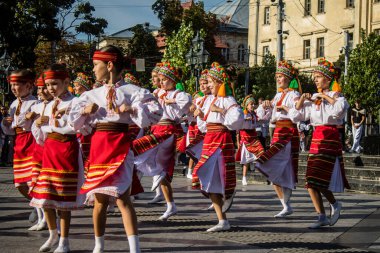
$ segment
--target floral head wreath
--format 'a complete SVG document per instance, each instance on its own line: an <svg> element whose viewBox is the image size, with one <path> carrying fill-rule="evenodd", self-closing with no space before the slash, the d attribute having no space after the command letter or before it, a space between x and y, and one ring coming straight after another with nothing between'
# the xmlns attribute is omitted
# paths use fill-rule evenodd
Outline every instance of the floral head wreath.
<svg viewBox="0 0 380 253"><path fill-rule="evenodd" d="M243 101L242 105L244 113L244 114L248 114L247 108L250 103L255 103L255 99L254 99L253 95L249 95L245 97Z"/></svg>
<svg viewBox="0 0 380 253"><path fill-rule="evenodd" d="M229 96L233 96L233 91L231 87L230 86L230 82L228 74L226 72L225 68L220 65L219 63L215 62L213 62L209 70L207 75L221 82L222 84L223 85L219 88L218 95L218 96L223 97Z"/></svg>
<svg viewBox="0 0 380 253"><path fill-rule="evenodd" d="M170 79L176 83L176 89L182 91L184 91L184 87L181 81L180 75L177 68L176 68L169 62L163 62L160 68L159 69L158 74L164 75L166 77Z"/></svg>
<svg viewBox="0 0 380 253"><path fill-rule="evenodd" d="M158 73L162 65L162 63L160 62L158 63L155 64L157 65L153 68L152 72L154 72Z"/></svg>
<svg viewBox="0 0 380 253"><path fill-rule="evenodd" d="M301 86L298 77L299 73L298 71L291 63L284 60L279 62L276 70L276 74L282 74L289 78L290 80L289 88L295 90L299 90L297 91L302 92Z"/></svg>
<svg viewBox="0 0 380 253"><path fill-rule="evenodd" d="M341 88L339 84L336 79L338 74L338 72L337 70L332 63L328 61L324 58L320 58L318 61L318 65L314 68L314 72L320 73L321 74L332 81L330 83L329 90L332 91L341 92Z"/></svg>
<svg viewBox="0 0 380 253"><path fill-rule="evenodd" d="M79 72L81 73L78 73L76 78L73 83L75 84L76 83L84 87L87 91L92 89L91 88L89 77L83 73Z"/></svg>
<svg viewBox="0 0 380 253"><path fill-rule="evenodd" d="M126 73L124 77L125 84L126 83L133 84L139 86L140 86L140 83L138 79L133 75L129 73Z"/></svg>
<svg viewBox="0 0 380 253"><path fill-rule="evenodd" d="M209 70L208 69L204 69L201 73L199 80L199 81L203 80L207 81L207 78Z"/></svg>

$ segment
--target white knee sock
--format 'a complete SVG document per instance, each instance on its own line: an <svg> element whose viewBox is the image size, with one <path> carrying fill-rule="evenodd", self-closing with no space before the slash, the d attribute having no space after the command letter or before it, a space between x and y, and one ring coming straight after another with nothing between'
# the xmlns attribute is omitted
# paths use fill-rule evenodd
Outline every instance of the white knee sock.
<svg viewBox="0 0 380 253"><path fill-rule="evenodd" d="M61 236L59 240L59 244L58 248L59 247L67 246L69 244L69 240L68 237L63 237Z"/></svg>
<svg viewBox="0 0 380 253"><path fill-rule="evenodd" d="M166 212L168 212L176 210L176 207L175 202L168 202L167 204L167 208Z"/></svg>
<svg viewBox="0 0 380 253"><path fill-rule="evenodd" d="M160 186L159 185L156 189L156 196L162 196L163 195L162 190Z"/></svg>
<svg viewBox="0 0 380 253"><path fill-rule="evenodd" d="M290 205L290 200L292 193L292 189L291 189L284 187L281 189L283 190L284 200L283 200L285 205L287 206L285 207L289 207Z"/></svg>
<svg viewBox="0 0 380 253"><path fill-rule="evenodd" d="M41 246L40 250L41 252L41 249L51 249L56 242L58 241L58 234L57 229L50 230L49 228L49 237L47 241Z"/></svg>
<svg viewBox="0 0 380 253"><path fill-rule="evenodd" d="M130 235L132 236L128 236L129 247L130 249L130 253L140 253L141 251L140 252L139 237L136 235Z"/></svg>
<svg viewBox="0 0 380 253"><path fill-rule="evenodd" d="M99 249L104 250L104 236L98 236L100 237L95 236L95 249Z"/></svg>
<svg viewBox="0 0 380 253"><path fill-rule="evenodd" d="M40 223L44 218L43 209L41 208L36 208L38 219L37 223Z"/></svg>

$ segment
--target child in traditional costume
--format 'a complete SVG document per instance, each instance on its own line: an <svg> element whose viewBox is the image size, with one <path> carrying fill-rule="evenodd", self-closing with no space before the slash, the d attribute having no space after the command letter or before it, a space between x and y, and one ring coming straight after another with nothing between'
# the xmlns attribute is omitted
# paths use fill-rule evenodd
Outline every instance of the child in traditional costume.
<svg viewBox="0 0 380 253"><path fill-rule="evenodd" d="M35 78L35 74L30 69L20 69L12 72L8 78L12 93L16 96L16 100L11 103L9 110L9 116L4 118L0 124L5 135L15 135L14 151L13 156L13 164L14 182L15 186L18 190L25 198L30 199L28 193L32 178L33 156L35 141L31 132L31 126L33 122L32 118L27 118L27 114L31 112L31 107L37 103L37 99L33 96L31 94ZM29 218L29 222L34 222L37 217L37 210L33 210Z"/></svg>
<svg viewBox="0 0 380 253"><path fill-rule="evenodd" d="M204 139L203 148L200 159L194 169L193 174L193 188L196 189L200 188L203 194L211 199L215 211L219 222L217 225L207 230L209 232L214 232L228 230L230 229L230 225L226 217L226 213L231 206L236 186L236 177L234 153L235 153L234 146L231 136L230 130L238 130L242 125L244 120L243 113L240 107L236 102L233 95L225 69L217 63L213 63L211 68L208 72L208 85L211 91L211 95L206 98L202 106L197 109L194 115L197 116L198 127L202 132L206 132Z"/></svg>
<svg viewBox="0 0 380 253"><path fill-rule="evenodd" d="M307 188L318 216L317 222L308 227L313 229L328 225L333 226L339 219L342 204L335 199L333 192L343 192L345 188L350 188L345 175L342 153L342 144L337 126L342 124L349 106L345 98L342 96L340 87L335 78L336 69L332 63L324 59L319 59L317 68L315 67L313 76L318 92L312 95L307 93L302 95L295 109L291 109L289 113L294 120L301 121L310 120L310 123L314 128L307 164L306 179L306 188ZM331 210L329 219L326 216L322 199L322 194L329 201Z"/></svg>
<svg viewBox="0 0 380 253"><path fill-rule="evenodd" d="M81 129L81 132L77 133L77 137L80 145L81 155L82 153L82 159L84 163L85 176L87 175L87 171L88 167L87 165L90 148L92 133L93 129L89 126L88 126ZM74 85L74 91L77 98L75 98L73 102L73 107L79 100L79 98L83 93L92 89L92 83L90 79L86 74L82 73L78 73L76 78L73 83Z"/></svg>
<svg viewBox="0 0 380 253"><path fill-rule="evenodd" d="M247 180L246 176L250 163L254 162L259 156L263 154L264 149L258 137L255 129L259 123L258 122L257 116L254 110L255 101L252 95L248 95L244 100L242 106L244 109L244 122L242 128L238 134L238 140L239 146L238 150L236 154L236 161L239 161L243 166L243 170L242 185L245 186L247 185Z"/></svg>
<svg viewBox="0 0 380 253"><path fill-rule="evenodd" d="M161 116L162 110L157 101L148 91L131 84L126 85L121 75L125 65L123 54L119 49L113 46L107 46L94 53L93 60L94 66L93 70L97 80L104 82L103 86L84 93L73 108L70 114L70 123L77 131L89 123L95 130L92 139L89 158L89 167L86 179L81 189L81 193L86 193L86 205L94 205L93 216L95 239L95 246L93 252L104 252L104 238L107 215L106 214L110 200L116 199L116 203L121 213L124 226L128 239L130 252L140 252L137 224L137 219L133 205L130 199L130 191L133 175L133 164L134 156L131 150L131 142L129 132L129 124L135 123L142 128L154 124Z"/></svg>
<svg viewBox="0 0 380 253"><path fill-rule="evenodd" d="M70 252L68 235L69 237L69 232L71 216L71 210L75 210L81 207L84 199L78 193L80 186L83 182L83 163L80 155L79 146L74 129L68 123L68 114L70 110L74 96L67 89L70 82L68 73L63 65L55 64L48 68L43 74L44 81L49 92L55 99L48 103L38 119L34 121L33 126L37 142L43 146L42 165L36 182L30 194L33 198L30 203L31 206L44 208L45 215L49 230L49 238L40 248L40 252L48 252L59 242L58 246L54 252ZM58 236L56 218L56 210L58 210L60 221L60 239Z"/></svg>
<svg viewBox="0 0 380 253"><path fill-rule="evenodd" d="M44 123L42 122L48 123L49 117L45 115L45 111L46 105L54 98L48 91L44 82L43 75L41 75L36 81L37 90L37 94L40 102L32 106L31 112L26 116L34 120L38 119L37 125L40 126ZM33 135L37 141L36 142L34 148L33 158L32 181L30 188L30 191L32 191L34 187L41 170L43 153L43 145L42 147L43 140L37 139L42 137L38 128L32 126L32 131ZM28 229L34 231L39 231L45 229L47 226L46 220L44 214L44 210L41 208L36 208L38 216L38 223Z"/></svg>
<svg viewBox="0 0 380 253"><path fill-rule="evenodd" d="M138 139L133 142L133 147L136 157L135 163L138 169L148 176L158 176L153 183L152 192L161 185L167 205L167 209L159 219L165 221L170 217L178 212L173 197L173 191L171 185L174 169L177 138L183 134L180 124L180 120L184 114L187 114L191 105L191 97L183 91L181 87L176 88L176 84L180 81L179 74L176 68L172 66L169 62L164 62L158 71L159 79L160 77L161 88L158 94L159 100L164 112L160 121L155 125L151 127L151 134Z"/></svg>
<svg viewBox="0 0 380 253"><path fill-rule="evenodd" d="M160 79L158 75L159 70L162 65L162 63L161 62L156 64L151 73L151 79L153 88L155 88L154 92L153 90L153 95L157 98L158 98L158 94L161 88ZM156 194L154 198L147 203L149 204L153 204L158 203L164 200L165 200L161 187L157 187L156 190ZM155 175L157 176L153 176L153 180L152 184L156 181L159 176L160 175Z"/></svg>
<svg viewBox="0 0 380 253"><path fill-rule="evenodd" d="M208 77L208 69L203 70L199 79L199 83L200 91L197 93L192 106L190 109L191 113L190 118L192 119L190 125L189 123L189 128L188 133L186 136L186 152L190 158L188 171L187 178L192 179L192 171L193 167L199 160L201 155L203 144L204 134L199 129L197 123L197 117L194 117L194 113L197 109L202 108L204 103L207 98L212 92L208 86L207 75ZM205 124L203 121L200 123Z"/></svg>
<svg viewBox="0 0 380 253"><path fill-rule="evenodd" d="M297 77L299 72L289 63L285 61L280 61L276 71L276 80L278 87L277 93L272 101L267 100L262 103L257 110L257 114L259 118L264 120L271 116L270 121L276 125L271 143L270 148L258 157L256 165L263 174L267 176L268 180L272 182L277 195L283 206L283 210L274 216L277 218L284 217L293 213L290 201L292 190L296 187L298 171L299 137L297 126L291 120L288 113L289 109L294 108L298 100L300 95L298 91L301 88Z"/></svg>

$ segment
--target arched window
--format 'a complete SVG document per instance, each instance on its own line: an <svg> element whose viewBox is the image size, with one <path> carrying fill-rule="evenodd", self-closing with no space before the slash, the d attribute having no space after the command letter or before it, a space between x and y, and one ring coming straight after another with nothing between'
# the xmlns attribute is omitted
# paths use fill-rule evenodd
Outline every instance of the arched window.
<svg viewBox="0 0 380 253"><path fill-rule="evenodd" d="M242 44L241 43L238 47L238 62L244 62L245 60L245 46Z"/></svg>
<svg viewBox="0 0 380 253"><path fill-rule="evenodd" d="M229 46L230 47L228 43L226 45L227 47L226 48L222 48L222 52L221 52L224 57L226 61L229 61L230 57L230 50Z"/></svg>

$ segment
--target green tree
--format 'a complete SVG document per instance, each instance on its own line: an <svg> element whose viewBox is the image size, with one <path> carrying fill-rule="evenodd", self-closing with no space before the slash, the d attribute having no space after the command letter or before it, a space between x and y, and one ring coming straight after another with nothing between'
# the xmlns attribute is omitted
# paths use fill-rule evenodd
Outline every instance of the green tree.
<svg viewBox="0 0 380 253"><path fill-rule="evenodd" d="M215 41L214 37L217 33L219 22L215 14L205 11L203 1L199 1L191 5L189 9L184 10L183 15L183 21L187 24L192 24L193 31L202 31L202 34L205 41L205 48L210 54L210 60L211 62L215 61L220 58L221 54L220 50L215 47Z"/></svg>
<svg viewBox="0 0 380 253"><path fill-rule="evenodd" d="M275 95L276 91L276 83L275 79L276 65L275 55L268 54L264 56L263 61L261 66L255 66L250 69L250 83L252 86L252 92L256 98L262 97L265 99L271 99Z"/></svg>
<svg viewBox="0 0 380 253"><path fill-rule="evenodd" d="M133 36L129 42L127 50L127 54L133 58L142 58L161 55L160 54L156 43L156 41L154 37L149 30L145 29L143 25L139 24L129 29L131 31L134 33Z"/></svg>
<svg viewBox="0 0 380 253"><path fill-rule="evenodd" d="M356 100L360 100L362 105L370 112L378 112L380 109L380 82L379 78L380 68L380 36L374 33L370 33L367 37L362 32L363 42L355 47L356 48L351 51L348 69L347 82L343 88L346 97L352 106Z"/></svg>
<svg viewBox="0 0 380 253"><path fill-rule="evenodd" d="M154 37L149 30L145 29L143 25L139 24L129 29L134 33L133 36L129 42L128 47L126 50L127 55L132 58L145 58L145 68L149 70L153 69L156 63L159 62L163 54L159 52L156 41ZM146 88L150 88L150 71L140 72L134 72L132 69L133 74L138 78L142 85Z"/></svg>
<svg viewBox="0 0 380 253"><path fill-rule="evenodd" d="M183 9L181 5L181 1L179 0L157 0L153 3L152 8L153 11L161 21L161 32L167 35L171 35L174 31L178 31L179 28L181 24Z"/></svg>
<svg viewBox="0 0 380 253"><path fill-rule="evenodd" d="M0 26L0 35L1 41L11 55L15 67L33 67L36 59L35 49L41 42L52 41L60 41L62 37L69 35L70 28L81 27L75 23L80 21L89 22L91 21L96 22L104 28L107 24L102 19L90 19L91 13L94 9L91 5L86 2L73 0L59 0L55 1L43 0L3 0L0 6L0 22L7 25ZM65 21L71 12L74 14L74 20L67 25Z"/></svg>
<svg viewBox="0 0 380 253"><path fill-rule="evenodd" d="M174 33L166 38L166 48L163 59L165 61L169 61L175 66L182 69L186 74L189 68L186 64L186 55L189 51L191 44L191 42L194 36L194 31L191 23L187 24L184 22L182 22L178 32Z"/></svg>

